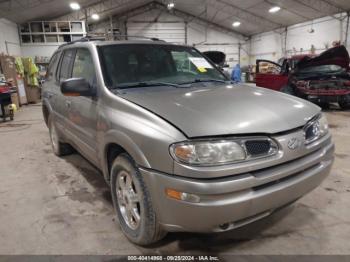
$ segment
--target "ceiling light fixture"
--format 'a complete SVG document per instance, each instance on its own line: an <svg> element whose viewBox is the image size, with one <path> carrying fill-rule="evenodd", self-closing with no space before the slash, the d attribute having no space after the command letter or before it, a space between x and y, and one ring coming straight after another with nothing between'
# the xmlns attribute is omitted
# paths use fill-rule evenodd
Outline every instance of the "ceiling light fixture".
<svg viewBox="0 0 350 262"><path fill-rule="evenodd" d="M168 10L170 10L174 8L175 6L175 2L172 1L168 3L167 6Z"/></svg>
<svg viewBox="0 0 350 262"><path fill-rule="evenodd" d="M74 2L73 2L71 3L70 4L70 8L74 10L79 10L80 9L80 5L78 3Z"/></svg>
<svg viewBox="0 0 350 262"><path fill-rule="evenodd" d="M279 11L280 11L281 7L277 6L273 6L275 7L271 7L269 10L270 13L275 13Z"/></svg>
<svg viewBox="0 0 350 262"><path fill-rule="evenodd" d="M94 20L99 20L100 16L97 14L95 13L91 15L91 18Z"/></svg>
<svg viewBox="0 0 350 262"><path fill-rule="evenodd" d="M235 27L239 27L241 24L242 23L238 21L234 21L236 22L233 22L232 26Z"/></svg>

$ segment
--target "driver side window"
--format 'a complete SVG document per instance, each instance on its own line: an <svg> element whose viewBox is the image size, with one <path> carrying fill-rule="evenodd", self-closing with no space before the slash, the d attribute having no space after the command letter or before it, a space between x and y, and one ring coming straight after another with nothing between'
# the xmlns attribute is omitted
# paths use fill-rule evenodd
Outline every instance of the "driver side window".
<svg viewBox="0 0 350 262"><path fill-rule="evenodd" d="M263 60L258 62L259 64L259 73L265 74L269 74L278 75L282 73L282 69L281 66L271 61Z"/></svg>
<svg viewBox="0 0 350 262"><path fill-rule="evenodd" d="M90 51L87 49L80 48L82 49L77 49L77 50L73 67L72 76L74 78L83 78L85 79L92 85L96 84L96 76L92 57Z"/></svg>

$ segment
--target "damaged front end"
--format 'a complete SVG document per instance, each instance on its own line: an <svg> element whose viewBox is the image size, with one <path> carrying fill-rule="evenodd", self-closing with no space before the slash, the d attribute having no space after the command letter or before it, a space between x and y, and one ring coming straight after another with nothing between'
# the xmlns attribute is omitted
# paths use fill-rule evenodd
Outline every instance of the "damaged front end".
<svg viewBox="0 0 350 262"><path fill-rule="evenodd" d="M290 79L290 82L295 88L297 95L318 104L327 104L331 102L338 102L341 107L346 108L350 108L350 80L349 59L349 55L344 46L340 46L328 50L321 54L321 55L314 58L308 58L302 59L298 64Z"/></svg>

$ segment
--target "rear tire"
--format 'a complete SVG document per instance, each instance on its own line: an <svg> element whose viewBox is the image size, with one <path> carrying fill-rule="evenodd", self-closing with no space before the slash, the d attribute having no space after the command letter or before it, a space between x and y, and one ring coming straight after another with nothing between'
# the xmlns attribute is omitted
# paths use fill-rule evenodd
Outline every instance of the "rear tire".
<svg viewBox="0 0 350 262"><path fill-rule="evenodd" d="M330 108L330 104L326 102L321 102L323 103L318 103L316 104L322 108L322 109L327 110Z"/></svg>
<svg viewBox="0 0 350 262"><path fill-rule="evenodd" d="M132 242L139 245L148 245L154 243L163 238L166 234L166 231L162 230L158 222L147 187L135 163L129 155L125 153L121 153L114 161L111 168L111 190L114 207L122 230L126 237Z"/></svg>
<svg viewBox="0 0 350 262"><path fill-rule="evenodd" d="M341 108L342 109L347 110L345 109L350 109L350 101L348 101L344 99L344 100L339 101L338 103Z"/></svg>
<svg viewBox="0 0 350 262"><path fill-rule="evenodd" d="M294 91L293 87L290 86L290 85L287 85L283 86L280 90L281 92L291 95L296 96L296 92Z"/></svg>
<svg viewBox="0 0 350 262"><path fill-rule="evenodd" d="M50 136L50 139L53 151L57 156L62 156L70 154L74 151L72 147L68 144L66 143L62 143L61 141L55 125L55 123L51 115L50 115L48 120L48 124Z"/></svg>

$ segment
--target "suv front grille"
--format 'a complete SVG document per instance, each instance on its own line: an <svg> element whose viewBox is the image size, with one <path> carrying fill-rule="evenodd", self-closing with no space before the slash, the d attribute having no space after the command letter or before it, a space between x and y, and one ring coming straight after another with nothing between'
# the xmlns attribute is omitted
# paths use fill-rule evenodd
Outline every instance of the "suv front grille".
<svg viewBox="0 0 350 262"><path fill-rule="evenodd" d="M245 146L248 154L252 156L268 155L271 149L271 144L269 140L249 140L245 142Z"/></svg>

